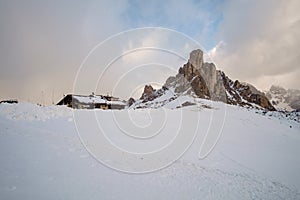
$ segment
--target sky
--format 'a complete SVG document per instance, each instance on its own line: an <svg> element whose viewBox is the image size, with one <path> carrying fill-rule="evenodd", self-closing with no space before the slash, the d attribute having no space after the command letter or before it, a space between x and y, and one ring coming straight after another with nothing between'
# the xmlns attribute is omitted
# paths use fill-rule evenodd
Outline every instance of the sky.
<svg viewBox="0 0 300 200"><path fill-rule="evenodd" d="M0 99L7 99L14 98L24 101L46 104L56 103L64 94L71 93L91 94L92 92L110 94L126 99L131 96L138 97L144 85L150 83L157 87L161 86L168 76L175 74L181 65L185 63L190 51L196 48L201 48L214 64L231 78L250 83L254 85L261 90L267 90L273 84L287 88L300 89L300 52L298 48L300 44L300 15L298 11L300 7L300 1L296 0L231 0L188 0L182 1L176 0L154 1L90 1L70 0L36 1L0 0Z"/></svg>

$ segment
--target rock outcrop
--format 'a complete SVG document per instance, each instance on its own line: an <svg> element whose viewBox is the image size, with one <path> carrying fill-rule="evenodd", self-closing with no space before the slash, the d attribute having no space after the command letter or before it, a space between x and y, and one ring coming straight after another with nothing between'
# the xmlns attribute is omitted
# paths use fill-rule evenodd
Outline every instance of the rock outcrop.
<svg viewBox="0 0 300 200"><path fill-rule="evenodd" d="M155 90L154 89L151 85L146 85L144 88L144 90L140 99L142 99L146 101L150 101L154 99L155 98L157 97L154 95Z"/></svg>
<svg viewBox="0 0 300 200"><path fill-rule="evenodd" d="M276 110L265 95L253 86L249 84L245 83L241 83L237 80L233 82L233 81L226 76L224 72L222 72L221 76L222 74L223 83L226 89L227 99L227 103L230 104L244 106L253 107L256 105L271 111L275 111Z"/></svg>
<svg viewBox="0 0 300 200"><path fill-rule="evenodd" d="M162 87L161 89L156 90L150 85L146 85L144 88L144 90L141 97L140 96L140 100L143 102L146 102L151 101L163 95L165 90L167 90L167 88L166 87Z"/></svg>
<svg viewBox="0 0 300 200"><path fill-rule="evenodd" d="M189 62L180 68L176 77L169 77L166 82L164 86L166 88L175 88L174 92L180 94L190 94L188 95L194 94L199 97L202 98L210 99L210 93L208 88L204 79L201 75L199 70L190 63Z"/></svg>
<svg viewBox="0 0 300 200"><path fill-rule="evenodd" d="M127 104L129 108L131 106L136 102L134 98L132 98L132 97L128 99Z"/></svg>

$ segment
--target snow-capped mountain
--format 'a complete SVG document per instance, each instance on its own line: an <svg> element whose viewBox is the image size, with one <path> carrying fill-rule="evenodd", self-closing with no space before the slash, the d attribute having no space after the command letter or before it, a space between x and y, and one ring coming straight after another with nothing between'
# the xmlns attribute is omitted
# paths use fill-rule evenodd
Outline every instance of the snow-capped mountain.
<svg viewBox="0 0 300 200"><path fill-rule="evenodd" d="M191 52L188 62L178 69L178 73L175 77L173 76L169 77L164 85L161 89L155 90L149 85L145 86L144 91L140 99L134 103L133 107L137 108L150 107L158 107L163 106L177 99L182 96L186 96L191 99L190 97L219 101L229 104L274 111L275 109L264 94L251 85L246 83L242 83L237 80L233 81L227 77L225 73L216 69L216 66L212 63L203 62L203 52L199 49ZM190 101L182 102L186 105L193 103ZM182 105L175 105L178 107L183 106Z"/></svg>
<svg viewBox="0 0 300 200"><path fill-rule="evenodd" d="M284 89L283 87L277 86L272 85L268 92L267 90L266 93L266 95L269 99L270 101L277 110L287 111L291 111L295 110L300 111L300 90L290 89Z"/></svg>

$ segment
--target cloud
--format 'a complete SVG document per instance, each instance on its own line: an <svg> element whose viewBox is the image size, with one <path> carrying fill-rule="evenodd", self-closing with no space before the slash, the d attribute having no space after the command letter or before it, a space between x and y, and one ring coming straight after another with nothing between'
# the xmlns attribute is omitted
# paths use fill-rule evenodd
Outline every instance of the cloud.
<svg viewBox="0 0 300 200"><path fill-rule="evenodd" d="M161 1L82 1L78 0L54 1L41 1L31 0L27 1L9 0L0 2L0 24L1 28L0 43L0 90L1 98L15 97L34 102L41 102L41 92L44 91L46 103L51 103L54 92L54 102L61 98L64 93L72 92L74 78L81 63L93 47L109 37L125 30L150 26L156 26L174 29L194 38L202 45L202 49L210 49L215 46L209 53L218 66L233 78L237 78L251 83L263 89L273 83L277 83L286 87L299 87L299 52L297 48L300 46L298 37L300 23L298 11L299 1L295 0L283 1L234 1L212 0L196 1L192 0L182 1L171 0ZM159 63L171 66L173 70L168 70L160 65L149 65L148 69L127 75L118 96L124 96L139 84L149 81L163 84L165 78L177 71L184 61L171 54L147 51L140 51L125 56L113 65L107 76L106 81L98 92L112 92L115 79L140 64ZM91 72L85 74L83 89L88 92L92 92L98 73L104 70L107 58L112 58L134 48L156 46L171 50L186 58L191 50L200 47L179 34L166 34L160 31L151 31L145 33L137 32L135 36L110 43L102 48L94 58L88 62L93 66Z"/></svg>
<svg viewBox="0 0 300 200"><path fill-rule="evenodd" d="M0 88L1 98L17 97L25 100L29 99L34 102L41 102L41 92L44 90L46 102L50 104L54 90L55 101L62 97L62 94L72 92L73 82L77 71L82 61L92 48L96 45L112 35L137 26L142 27L152 25L156 26L173 27L189 27L190 21L194 17L200 16L201 12L197 13L197 7L192 1L178 3L174 1L161 2L161 1L146 3L122 1L123 0L113 2L107 1L40 1L30 0L25 2L23 1L14 0L10 1L0 1L0 24L1 28L0 45L0 77L1 83ZM137 38L131 42L135 45L141 40L143 46L147 46L159 43L164 43L167 38L155 34L147 37ZM113 46L107 47L105 53L109 55L117 53L118 49L127 47L129 43L120 43ZM110 87L103 85L103 90L110 91ZM196 19L202 23L206 20L204 18ZM103 68L102 64L97 67ZM88 80L89 74L87 74L87 83ZM183 14L178 15L179 11Z"/></svg>
<svg viewBox="0 0 300 200"><path fill-rule="evenodd" d="M47 104L51 102L53 89L55 96L55 101L62 97L62 94L72 91L72 86L76 72L84 58L92 48L94 46L109 36L125 29L121 19L127 7L126 1L119 1L112 3L105 1L73 1L69 0L65 1L38 1L32 0L26 1L0 1L0 24L1 28L0 45L0 75L1 83L0 90L1 98L19 97L25 100L29 99L33 102L41 102L41 91L43 90L47 100ZM23 90L24 94L20 95Z"/></svg>
<svg viewBox="0 0 300 200"><path fill-rule="evenodd" d="M300 6L300 1L296 0L280 1L281 0L259 1L225 1L223 9L223 19L218 29L218 39L223 42L217 45L211 52L213 59L217 64L219 68L225 71L230 77L250 82L262 89L268 89L274 83L290 88L299 88L300 84L300 72L299 68L300 58L300 53L299 49L300 43L299 37L300 33L300 14L298 10Z"/></svg>

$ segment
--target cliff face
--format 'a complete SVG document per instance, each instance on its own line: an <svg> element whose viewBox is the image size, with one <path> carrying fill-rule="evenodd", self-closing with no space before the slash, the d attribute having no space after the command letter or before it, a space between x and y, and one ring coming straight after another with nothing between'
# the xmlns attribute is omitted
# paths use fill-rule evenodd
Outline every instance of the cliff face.
<svg viewBox="0 0 300 200"><path fill-rule="evenodd" d="M166 82L164 86L166 88L174 88L174 92L178 94L187 94L191 95L195 94L197 96L201 98L210 99L210 92L205 80L201 74L199 69L196 68L189 62L179 69L178 74L174 77L169 77Z"/></svg>
<svg viewBox="0 0 300 200"><path fill-rule="evenodd" d="M227 102L226 97L225 87L224 87L220 71L218 71L213 63L203 63L203 52L199 49L191 52L190 57L187 63L183 67L179 68L178 74L174 77L170 77L166 82L165 87L169 88L171 87L175 87L175 92L180 93L195 94L197 97L209 99L217 101Z"/></svg>
<svg viewBox="0 0 300 200"><path fill-rule="evenodd" d="M220 72L221 71L216 70L216 66L212 63L204 63L203 60L203 52L199 49L191 52L190 55L188 62L198 70L200 74L203 78L209 90L211 95L210 96L211 100L220 101L226 102L226 95L224 86L222 82L222 78Z"/></svg>
<svg viewBox="0 0 300 200"><path fill-rule="evenodd" d="M226 76L224 72L219 71L213 63L209 63L203 62L203 52L199 49L191 52L190 57L187 63L180 67L176 76L172 76L167 79L162 89L155 91L152 87L146 86L142 95L141 99L143 102L150 101L164 94L164 91L170 89L177 95L189 95L201 98L208 99L215 101L221 101L225 103L236 105L252 107L260 107L269 110L275 110L275 109L264 94L256 89L254 86L245 83L241 83L237 80L234 82Z"/></svg>

